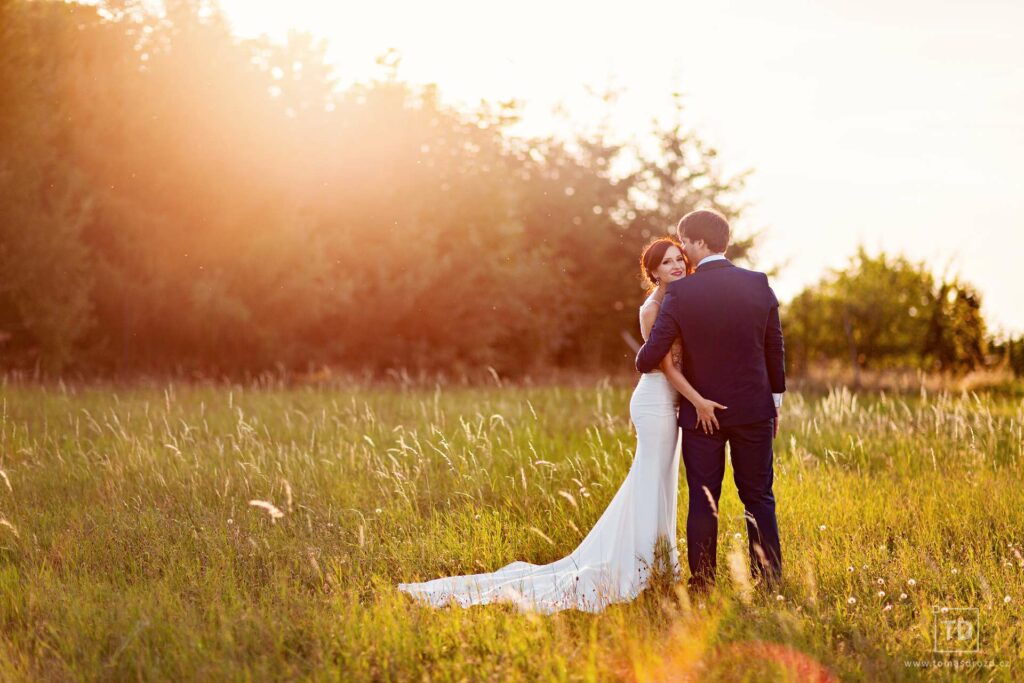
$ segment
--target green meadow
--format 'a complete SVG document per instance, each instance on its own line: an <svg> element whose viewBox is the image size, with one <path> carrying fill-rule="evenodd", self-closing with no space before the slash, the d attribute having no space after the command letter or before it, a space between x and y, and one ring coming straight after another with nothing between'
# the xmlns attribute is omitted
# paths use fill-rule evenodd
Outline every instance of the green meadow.
<svg viewBox="0 0 1024 683"><path fill-rule="evenodd" d="M517 559L545 563L572 551L608 503L630 466L635 440L627 414L631 386L603 380L565 386L439 387L344 385L314 387L166 385L135 386L3 384L0 393L0 677L5 681L66 680L573 680L1020 680L1024 675L1024 426L1024 399L1008 393L788 393L776 453L776 487L785 572L781 593L764 596L748 584L742 510L728 471L720 507L719 586L705 602L694 602L672 581L659 580L636 601L595 614L534 615L504 605L435 609L419 606L395 589L395 583L492 570ZM680 490L679 538L685 545L686 490ZM952 644L979 652L935 652Z"/></svg>

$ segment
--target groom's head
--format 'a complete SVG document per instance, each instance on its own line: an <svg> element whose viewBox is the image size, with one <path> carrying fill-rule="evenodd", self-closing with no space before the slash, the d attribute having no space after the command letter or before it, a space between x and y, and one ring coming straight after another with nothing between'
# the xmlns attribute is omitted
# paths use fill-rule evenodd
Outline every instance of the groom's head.
<svg viewBox="0 0 1024 683"><path fill-rule="evenodd" d="M697 264L705 257L712 254L724 253L729 243L730 229L729 224L725 217L716 211L703 209L692 211L684 216L678 223L677 230L679 240L682 245L690 263Z"/></svg>

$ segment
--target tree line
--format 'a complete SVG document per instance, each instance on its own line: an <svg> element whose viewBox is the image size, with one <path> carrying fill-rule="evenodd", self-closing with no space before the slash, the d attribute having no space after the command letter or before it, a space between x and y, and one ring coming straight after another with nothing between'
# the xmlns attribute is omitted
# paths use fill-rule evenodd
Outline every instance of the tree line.
<svg viewBox="0 0 1024 683"><path fill-rule="evenodd" d="M820 281L804 289L785 306L784 324L789 368L798 375L816 366L838 363L854 370L856 382L861 369L882 370L912 368L934 373L962 374L983 366L1005 368L1017 376L1024 375L1024 338L990 334L982 314L982 297L974 286L955 275L937 276L927 264L883 252L870 254L861 246L845 266L828 272Z"/></svg>
<svg viewBox="0 0 1024 683"><path fill-rule="evenodd" d="M550 364L605 365L629 360L621 331L634 328L640 296L637 256L650 235L665 234L681 211L710 205L737 219L742 178L725 178L715 169L715 152L684 126L681 107L675 124L651 129L661 148L647 157L634 145L613 142L601 131L569 140L515 137L507 131L518 119L518 103L484 103L469 112L443 104L436 87L404 83L392 54L382 58L380 77L340 89L320 43L296 34L284 44L234 38L220 16L200 3L173 0L159 16L139 1L100 5L0 0L0 159L0 270L0 326L5 363L102 372L161 371L230 373L278 367L302 368L326 363L368 368L450 368L490 366L505 374ZM736 244L740 257L752 242Z"/></svg>
<svg viewBox="0 0 1024 683"><path fill-rule="evenodd" d="M688 127L681 103L669 124L651 123L652 148L616 141L601 129L580 132L574 139L517 136L518 102L483 103L469 110L445 105L436 87L404 83L396 54L382 56L378 77L341 88L319 42L295 33L284 43L233 37L222 16L197 0L169 0L159 14L141 0L93 5L48 1L0 0L0 350L3 366L103 374L146 372L232 374L333 365L374 371L391 368L457 371L488 366L507 376L553 366L613 368L630 365L633 352L622 337L636 334L641 290L637 264L641 247L695 207L714 207L742 227L744 175L726 177L718 170L716 151ZM795 369L821 358L846 357L859 364L920 359L947 368L972 367L983 360L986 340L978 293L963 283L937 284L912 264L858 255L860 276L840 275L800 295L783 313ZM757 235L748 231L730 247L730 258L749 260ZM898 304L880 302L880 293L893 286L904 292Z"/></svg>

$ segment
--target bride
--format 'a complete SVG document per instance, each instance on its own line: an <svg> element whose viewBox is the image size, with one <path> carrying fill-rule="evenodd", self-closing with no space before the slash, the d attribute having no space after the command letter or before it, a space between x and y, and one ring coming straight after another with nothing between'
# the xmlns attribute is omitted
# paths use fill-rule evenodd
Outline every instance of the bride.
<svg viewBox="0 0 1024 683"><path fill-rule="evenodd" d="M696 407L699 426L707 432L718 426L713 410L726 407L705 399L690 385L679 369L680 345L678 338L658 369L641 375L630 402L630 415L637 432L637 448L628 475L604 512L578 547L563 558L541 566L517 560L491 573L440 578L421 583L400 583L399 589L430 605L443 606L453 601L463 607L500 601L511 602L521 609L547 613L570 609L598 612L611 603L633 600L647 585L651 573L666 560L675 580L679 581L679 557L676 543L677 489L680 452L678 444L677 407L680 393ZM640 259L641 273L649 292L639 312L642 337L646 342L669 283L685 276L691 269L679 244L670 238L657 238L646 246ZM658 548L667 548L667 557L655 555Z"/></svg>

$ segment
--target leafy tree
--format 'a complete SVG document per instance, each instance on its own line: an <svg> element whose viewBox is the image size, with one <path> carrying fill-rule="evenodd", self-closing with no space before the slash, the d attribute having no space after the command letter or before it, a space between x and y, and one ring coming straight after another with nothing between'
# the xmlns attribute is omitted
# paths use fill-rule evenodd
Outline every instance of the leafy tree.
<svg viewBox="0 0 1024 683"><path fill-rule="evenodd" d="M787 350L796 371L806 370L815 361L845 361L855 369L899 366L920 367L927 370L962 371L975 367L983 361L985 348L985 325L980 313L980 296L972 287L955 279L938 282L926 265L882 253L872 257L861 247L846 269L834 271L817 284L804 290L784 309L784 327L787 339Z"/></svg>
<svg viewBox="0 0 1024 683"><path fill-rule="evenodd" d="M717 150L709 146L693 131L685 126L686 117L681 94L675 92L673 100L673 114L667 127L656 126L653 132L657 144L655 152L647 155L637 152L641 164L631 178L632 184L630 192L634 204L628 216L634 229L639 231L642 239L664 234L669 229L673 230L679 219L688 212L701 208L713 208L720 212L733 223L741 217L745 206L735 199L744 187L747 173L725 179L716 168ZM731 260L748 259L758 236L754 235L732 235L726 254Z"/></svg>
<svg viewBox="0 0 1024 683"><path fill-rule="evenodd" d="M8 354L42 360L51 368L58 369L72 358L76 343L86 334L93 322L91 262L81 242L81 233L94 205L88 183L60 153L64 140L62 124L68 114L63 98L68 83L62 68L71 55L62 40L68 32L67 15L52 4L0 1L0 197L0 273L0 330L4 330Z"/></svg>
<svg viewBox="0 0 1024 683"><path fill-rule="evenodd" d="M723 180L714 170L715 152L681 124L654 131L661 147L647 156L596 133L569 140L516 138L508 131L519 115L516 103L485 104L468 111L443 105L435 88L402 83L396 54L382 57L380 78L339 90L320 43L293 33L284 44L234 38L215 9L199 0L168 0L160 13L141 0L89 4L0 0L0 124L0 187L6 200L0 208L0 334L9 364L44 358L50 366L102 372L168 370L239 373L325 363L375 369L401 367L455 370L488 365L507 375L550 364L629 365L622 332L636 330L637 258L645 240L697 205L713 205L735 219L742 209L731 200L742 180ZM738 241L736 257L750 244Z"/></svg>

